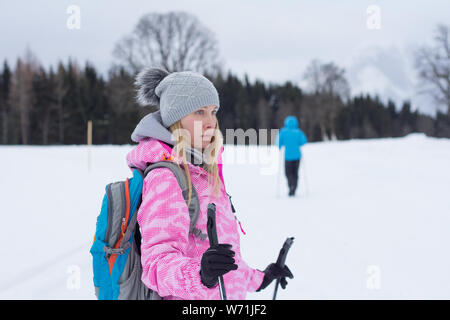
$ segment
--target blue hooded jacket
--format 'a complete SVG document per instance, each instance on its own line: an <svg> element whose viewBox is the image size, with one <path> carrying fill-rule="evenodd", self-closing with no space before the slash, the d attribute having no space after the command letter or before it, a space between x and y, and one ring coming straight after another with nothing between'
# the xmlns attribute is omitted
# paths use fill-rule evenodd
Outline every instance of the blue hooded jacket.
<svg viewBox="0 0 450 320"><path fill-rule="evenodd" d="M280 131L278 138L278 146L280 149L285 145L285 160L291 161L301 159L301 154L300 147L307 143L307 139L303 131L298 128L298 122L296 116L288 116L284 121L284 127Z"/></svg>

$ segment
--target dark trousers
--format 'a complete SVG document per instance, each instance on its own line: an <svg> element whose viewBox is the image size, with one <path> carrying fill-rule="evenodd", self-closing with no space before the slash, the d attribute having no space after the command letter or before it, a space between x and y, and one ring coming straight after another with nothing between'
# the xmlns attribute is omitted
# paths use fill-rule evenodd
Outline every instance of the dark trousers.
<svg viewBox="0 0 450 320"><path fill-rule="evenodd" d="M297 187L298 181L299 171L300 161L301 159L297 160L295 160L291 161L285 160L285 174L287 178L288 182L289 192L290 195L294 195Z"/></svg>

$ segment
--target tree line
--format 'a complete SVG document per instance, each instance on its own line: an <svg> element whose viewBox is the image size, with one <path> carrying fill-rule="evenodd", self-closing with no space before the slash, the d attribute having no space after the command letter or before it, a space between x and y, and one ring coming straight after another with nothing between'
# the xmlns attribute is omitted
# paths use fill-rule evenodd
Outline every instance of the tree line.
<svg viewBox="0 0 450 320"><path fill-rule="evenodd" d="M134 75L120 67L111 68L106 79L90 63L81 68L76 61L60 62L56 68L51 67L47 70L40 66L30 52L23 58L19 58L13 71L6 60L3 64L0 75L0 128L2 144L50 145L55 144L86 144L87 120L93 121L93 144L129 144L131 133L141 118L157 108L138 106L135 99ZM230 72L210 78L218 90L222 107L217 115L222 133L227 129L272 129L281 128L286 115L295 115L299 120L299 125L311 141L357 139L391 137L400 137L413 132L423 132L429 136L450 138L450 116L439 111L436 117L422 114L417 111L412 111L410 102L406 101L399 107L392 100L385 104L376 96L362 95L343 100L338 95L330 97L324 92L309 93L290 82L275 85L256 80L251 83L246 75L243 80ZM235 144L237 141L224 141ZM333 112L329 109L333 103Z"/></svg>

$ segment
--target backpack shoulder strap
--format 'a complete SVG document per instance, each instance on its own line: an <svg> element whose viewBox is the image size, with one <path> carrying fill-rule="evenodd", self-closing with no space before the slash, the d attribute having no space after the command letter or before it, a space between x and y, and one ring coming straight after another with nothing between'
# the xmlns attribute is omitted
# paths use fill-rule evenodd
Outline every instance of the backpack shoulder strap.
<svg viewBox="0 0 450 320"><path fill-rule="evenodd" d="M206 239L207 235L203 233L199 229L195 227L197 222L200 211L200 205L197 193L194 187L191 182L192 189L191 200L189 206L188 203L189 189L189 185L186 176L184 172L176 163L169 161L158 161L160 162L151 163L145 170L143 174L144 179L151 170L158 168L166 168L170 169L175 176L180 187L181 188L183 197L185 200L189 210L190 222L190 232L196 236L201 238L202 240Z"/></svg>

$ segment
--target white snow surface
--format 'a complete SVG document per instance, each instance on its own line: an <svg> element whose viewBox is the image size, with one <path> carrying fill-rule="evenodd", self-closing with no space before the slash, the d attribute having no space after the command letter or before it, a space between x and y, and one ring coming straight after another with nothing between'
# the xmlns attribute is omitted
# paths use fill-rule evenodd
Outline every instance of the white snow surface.
<svg viewBox="0 0 450 320"><path fill-rule="evenodd" d="M285 239L292 236L296 238L285 262L296 277L288 280L286 291L279 288L277 299L450 299L450 140L433 138L420 134L413 134L403 138L339 141L310 143L302 147L303 155L300 172L300 182L296 197L289 198L281 159L282 155L276 147L239 146L225 145L224 172L225 183L246 234L240 234L243 257L250 266L263 270L269 263L274 262ZM106 184L132 176L124 158L133 146L129 145L114 146L106 145L88 147L79 146L0 146L0 182L2 231L0 235L1 249L0 299L95 299L92 277L92 259L89 252ZM274 287L273 282L265 291L247 294L247 299L272 299ZM90 171L88 167L89 153L92 161Z"/></svg>

